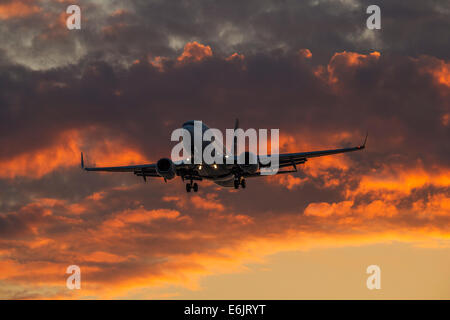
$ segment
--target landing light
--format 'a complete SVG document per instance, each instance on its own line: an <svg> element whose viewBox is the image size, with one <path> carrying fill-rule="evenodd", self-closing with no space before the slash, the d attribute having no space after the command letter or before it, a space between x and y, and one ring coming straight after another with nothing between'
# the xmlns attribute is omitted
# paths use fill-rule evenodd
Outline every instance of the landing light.
<svg viewBox="0 0 450 320"><path fill-rule="evenodd" d="M202 165L199 165L198 168L200 171L202 169Z"/></svg>
<svg viewBox="0 0 450 320"><path fill-rule="evenodd" d="M217 164L213 164L213 168L216 169L217 169Z"/></svg>

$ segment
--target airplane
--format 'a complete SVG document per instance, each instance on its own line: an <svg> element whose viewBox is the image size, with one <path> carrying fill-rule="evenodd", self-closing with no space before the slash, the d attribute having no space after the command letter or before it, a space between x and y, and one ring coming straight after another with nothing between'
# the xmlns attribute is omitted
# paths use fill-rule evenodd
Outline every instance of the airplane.
<svg viewBox="0 0 450 320"><path fill-rule="evenodd" d="M233 164L227 164L225 160L222 164L195 164L179 162L176 163L168 158L162 158L155 163L151 164L132 165L112 167L85 167L84 162L83 153L81 153L81 168L87 171L118 172L131 172L140 177L146 182L148 177L163 178L166 182L178 176L186 183L186 192L197 192L199 187L196 181L209 180L223 187L246 188L246 178L264 176L260 170L271 165L262 164L260 160L260 156L257 156L253 164L248 161L250 152L246 151L244 164L238 164L236 160ZM291 169L278 170L275 174L287 174L297 172L297 165L305 163L310 158L363 150L367 141L368 134L367 133L363 144L355 147L317 151L294 153L287 153L279 154L279 168L289 168ZM190 146L194 146L194 120L184 122L182 128L188 130L191 135L192 142ZM202 122L202 131L204 132L210 128ZM238 119L236 119L234 130L237 130L239 125ZM210 142L204 141L202 146L203 150ZM228 157L227 151L224 148L224 157ZM236 154L236 147L234 146L235 154ZM236 137L234 143L236 146Z"/></svg>

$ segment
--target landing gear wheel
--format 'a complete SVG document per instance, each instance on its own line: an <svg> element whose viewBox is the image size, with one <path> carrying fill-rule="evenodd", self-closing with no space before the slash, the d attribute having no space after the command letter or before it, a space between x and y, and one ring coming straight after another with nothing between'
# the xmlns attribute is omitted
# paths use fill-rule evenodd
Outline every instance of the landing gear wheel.
<svg viewBox="0 0 450 320"><path fill-rule="evenodd" d="M187 192L191 192L191 187L192 187L190 183L187 183L186 186L186 190Z"/></svg>
<svg viewBox="0 0 450 320"><path fill-rule="evenodd" d="M194 192L197 192L198 190L198 185L199 184L195 183L194 182L193 187Z"/></svg>
<svg viewBox="0 0 450 320"><path fill-rule="evenodd" d="M234 188L237 189L239 188L240 183L238 179L235 179L234 182Z"/></svg>
<svg viewBox="0 0 450 320"><path fill-rule="evenodd" d="M241 184L242 188L245 189L246 187L246 183L245 179L242 179Z"/></svg>

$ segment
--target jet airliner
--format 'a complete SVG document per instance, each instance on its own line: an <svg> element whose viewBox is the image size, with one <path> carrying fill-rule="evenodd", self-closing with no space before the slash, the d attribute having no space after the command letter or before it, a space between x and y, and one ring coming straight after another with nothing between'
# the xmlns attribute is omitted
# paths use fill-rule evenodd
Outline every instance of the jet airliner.
<svg viewBox="0 0 450 320"><path fill-rule="evenodd" d="M261 172L261 170L270 166L270 164L263 164L260 160L260 155L256 156L256 161L249 161L250 156L247 150L244 155L245 159L244 163L239 164L235 160L233 164L227 164L225 160L222 164L205 164L177 163L168 158L163 158L152 164L133 165L112 167L85 167L83 156L81 152L81 168L87 171L120 172L131 172L147 181L147 178L163 178L165 181L170 180L178 176L186 183L186 192L198 192L198 186L197 181L210 180L223 187L246 188L246 178L265 176ZM367 134L363 143L364 144L354 147L318 151L294 153L284 153L278 155L279 168L283 170L278 170L275 174L287 174L297 172L297 165L305 163L310 158L363 150L365 147L367 139ZM194 138L194 121L186 121L182 127L191 133L192 141ZM202 124L202 131L204 132L209 129L205 124ZM236 119L235 130L238 128L239 123ZM202 148L204 149L208 143L203 142ZM224 157L230 156L224 151ZM193 147L194 142L190 143Z"/></svg>

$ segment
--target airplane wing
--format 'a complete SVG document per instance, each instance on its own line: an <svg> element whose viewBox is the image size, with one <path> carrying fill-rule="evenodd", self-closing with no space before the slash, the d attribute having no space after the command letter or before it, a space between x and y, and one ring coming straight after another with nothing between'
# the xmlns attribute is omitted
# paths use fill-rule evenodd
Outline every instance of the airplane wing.
<svg viewBox="0 0 450 320"><path fill-rule="evenodd" d="M127 166L105 167L85 167L84 162L83 153L81 153L81 168L87 171L92 171L115 172L132 172L138 176L142 176L145 181L145 177L162 177L156 173L156 164L131 165Z"/></svg>
<svg viewBox="0 0 450 320"><path fill-rule="evenodd" d="M284 171L280 171L277 173L285 173L296 172L296 165L305 163L309 158L318 157L336 154L356 151L363 150L366 144L368 135L366 135L365 139L363 144L355 147L336 149L325 150L308 152L296 153L291 153L279 154L279 168L282 168L292 166L295 170ZM271 165L262 166L260 167L269 167Z"/></svg>

